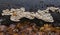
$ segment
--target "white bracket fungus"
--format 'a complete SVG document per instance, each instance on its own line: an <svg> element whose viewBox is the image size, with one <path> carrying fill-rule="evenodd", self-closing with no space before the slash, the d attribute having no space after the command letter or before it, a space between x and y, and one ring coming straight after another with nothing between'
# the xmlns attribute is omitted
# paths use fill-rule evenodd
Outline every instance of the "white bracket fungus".
<svg viewBox="0 0 60 35"><path fill-rule="evenodd" d="M21 20L18 20L24 17L28 18L29 19L34 19L35 17L39 19L41 19L47 22L54 22L53 18L49 12L50 9L52 12L55 12L55 10L58 10L59 13L60 9L58 8L53 7L49 7L45 10L38 10L36 13L32 12L25 12L25 8L21 7L23 8L17 9L13 9L13 7L10 11L9 9L3 10L2 16L3 15L11 15L10 19L13 21L17 21L16 22Z"/></svg>

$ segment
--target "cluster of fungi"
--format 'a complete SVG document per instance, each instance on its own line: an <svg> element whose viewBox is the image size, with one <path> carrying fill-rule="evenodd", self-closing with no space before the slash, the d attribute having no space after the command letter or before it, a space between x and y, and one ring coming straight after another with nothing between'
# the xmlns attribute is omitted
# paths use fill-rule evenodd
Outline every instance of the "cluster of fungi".
<svg viewBox="0 0 60 35"><path fill-rule="evenodd" d="M37 22L37 20L34 22L32 21L33 22L28 21L20 22L22 17L23 19L24 17L30 20L36 19L34 18L36 18L40 20L40 19L46 22L52 22L50 23L54 22L54 20L50 12L51 10L53 14L56 10L57 13L60 13L60 8L53 7L49 7L45 10L38 10L37 12L33 12L25 11L25 8L15 9L13 9L13 8L9 10L10 9L3 10L2 12L2 16L7 16L5 15L9 16L10 14L10 18L9 18L12 22L16 22L16 25L15 23L8 25L10 26L2 25L0 23L0 35L60 35L60 27L54 27L53 25L46 23L43 24L42 22L43 25L42 26L38 26L35 22L36 22ZM50 10L50 11L49 12L49 10ZM3 21L3 20L2 19L2 21ZM11 22L10 21L10 23L11 23ZM7 24L7 23L6 22L6 24ZM38 23L38 24L39 24L40 23Z"/></svg>

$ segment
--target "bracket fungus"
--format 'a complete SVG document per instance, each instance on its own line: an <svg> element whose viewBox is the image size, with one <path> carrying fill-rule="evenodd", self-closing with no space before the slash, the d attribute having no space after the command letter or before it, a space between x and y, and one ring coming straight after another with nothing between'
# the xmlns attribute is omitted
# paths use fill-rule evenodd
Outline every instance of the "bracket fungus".
<svg viewBox="0 0 60 35"><path fill-rule="evenodd" d="M55 7L46 7L48 8L44 10L40 10L40 8L36 13L27 11L26 12L24 7L23 7L19 9L13 9L13 7L10 11L9 9L3 10L2 16L5 15L11 15L10 18L12 21L16 21L16 22L20 21L20 19L24 17L30 19L34 19L36 17L38 19L45 20L43 21L50 22L54 22L53 18L49 12L50 9L53 13L54 12L57 10L59 13L60 11L60 9Z"/></svg>

